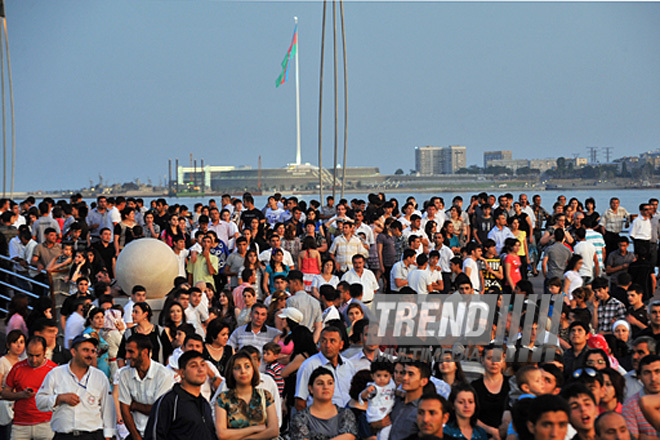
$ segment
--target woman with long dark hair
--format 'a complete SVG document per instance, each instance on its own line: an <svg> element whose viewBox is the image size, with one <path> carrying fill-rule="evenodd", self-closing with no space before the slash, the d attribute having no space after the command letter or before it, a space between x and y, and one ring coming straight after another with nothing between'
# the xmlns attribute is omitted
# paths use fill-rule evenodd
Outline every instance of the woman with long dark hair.
<svg viewBox="0 0 660 440"><path fill-rule="evenodd" d="M440 231L443 237L445 245L449 247L455 255L459 255L461 247L459 237L455 232L454 223L450 220L446 220Z"/></svg>
<svg viewBox="0 0 660 440"><path fill-rule="evenodd" d="M295 400L295 393L297 372L304 361L319 352L318 350L311 331L306 327L298 325L285 337L283 341L279 341L278 343L286 345L293 341L293 350L290 356L290 361L282 371L281 374L285 381L285 386L283 394L287 407L293 407Z"/></svg>
<svg viewBox="0 0 660 440"><path fill-rule="evenodd" d="M277 248L272 250L270 262L265 271L265 284L267 288L267 294L269 295L275 290L274 281L274 277L278 275L288 276L289 271L289 267L285 264L283 262L284 255L282 249Z"/></svg>
<svg viewBox="0 0 660 440"><path fill-rule="evenodd" d="M129 244L135 237L133 229L138 223L134 220L136 214L134 209L130 207L125 207L121 212L121 222L117 223L114 228L114 244L117 256L125 246Z"/></svg>
<svg viewBox="0 0 660 440"><path fill-rule="evenodd" d="M433 365L433 373L435 377L442 380L451 386L454 386L468 383L460 361L453 361L450 353L444 356Z"/></svg>
<svg viewBox="0 0 660 440"><path fill-rule="evenodd" d="M298 256L298 266L303 274L303 278L305 289L308 293L312 293L312 283L314 278L321 273L321 255L316 249L316 241L314 237L307 235L303 240L302 245L302 249Z"/></svg>
<svg viewBox="0 0 660 440"><path fill-rule="evenodd" d="M479 403L476 390L472 386L465 384L454 387L449 397L449 402L452 408L449 419L443 430L443 434L455 439L470 440L487 440L488 436L485 430L477 425L479 410Z"/></svg>
<svg viewBox="0 0 660 440"><path fill-rule="evenodd" d="M574 254L569 260L564 275L564 279L563 292L569 297L567 298L572 298L572 294L574 290L583 286L584 282L579 272L582 267L583 263L583 259L579 254Z"/></svg>
<svg viewBox="0 0 660 440"><path fill-rule="evenodd" d="M252 286L257 294L257 296L261 301L267 296L265 284L265 270L263 265L259 260L257 251L253 249L249 249L246 253L243 265L238 271L239 277L239 286L243 281L240 277L243 270L247 268L252 269L256 276L255 282Z"/></svg>
<svg viewBox="0 0 660 440"><path fill-rule="evenodd" d="M207 327L204 350L203 354L206 360L210 361L218 370L223 377L227 376L226 367L233 353L233 348L227 344L231 331L229 323L220 318L216 318L209 323Z"/></svg>
<svg viewBox="0 0 660 440"><path fill-rule="evenodd" d="M625 380L621 374L615 370L609 367L599 370L603 377L603 395L599 403L600 412L613 411L618 413L622 413L622 409L624 398Z"/></svg>
<svg viewBox="0 0 660 440"><path fill-rule="evenodd" d="M170 217L168 227L162 231L160 235L160 239L166 243L170 248L174 247L174 238L180 235L183 236L183 235L179 229L179 225L178 216L175 214Z"/></svg>
<svg viewBox="0 0 660 440"><path fill-rule="evenodd" d="M75 287L78 281L81 277L90 278L91 274L91 269L90 265L87 260L87 253L83 250L77 250L74 254L73 261L69 271L68 282L72 287L71 293L75 292Z"/></svg>
<svg viewBox="0 0 660 440"><path fill-rule="evenodd" d="M278 418L274 403L273 397L268 391L258 388L260 381L260 374L248 352L239 351L229 359L227 366L226 383L228 390L220 393L215 403L215 420L217 435L220 440L269 440L277 437L279 432Z"/></svg>
<svg viewBox="0 0 660 440"><path fill-rule="evenodd" d="M173 350L172 344L167 334L163 328L150 322L153 316L153 313L148 303L144 302L139 302L134 304L132 314L134 326L125 330L118 352L117 357L118 366L122 367L126 365L125 358L126 352L125 350L126 340L134 334L140 334L147 335L152 343L153 348L151 358L157 362L165 365Z"/></svg>
<svg viewBox="0 0 660 440"><path fill-rule="evenodd" d="M182 325L186 323L186 317L185 312L181 304L175 301L169 304L167 308L162 311L162 313L165 313L164 329L170 341L172 341L176 336L176 332L178 328Z"/></svg>
<svg viewBox="0 0 660 440"><path fill-rule="evenodd" d="M4 387L6 383L6 378L9 373L15 364L26 357L25 353L26 341L26 334L19 330L12 330L7 333L6 340L6 345L7 353L0 360L0 384ZM0 400L0 438L10 438L11 428L11 423L14 417L13 402L6 400Z"/></svg>
<svg viewBox="0 0 660 440"><path fill-rule="evenodd" d="M220 313L218 317L229 324L231 333L237 326L237 322L236 318L240 311L239 309L235 307L232 294L225 290L221 290L219 294L219 309Z"/></svg>

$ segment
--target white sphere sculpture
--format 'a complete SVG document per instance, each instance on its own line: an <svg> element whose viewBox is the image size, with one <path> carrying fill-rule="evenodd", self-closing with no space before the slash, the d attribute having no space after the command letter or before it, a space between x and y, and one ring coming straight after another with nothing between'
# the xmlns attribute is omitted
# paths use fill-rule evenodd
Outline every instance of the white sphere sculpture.
<svg viewBox="0 0 660 440"><path fill-rule="evenodd" d="M140 285L146 287L148 300L162 298L173 288L173 281L178 275L178 264L177 259L172 249L163 242L152 238L143 238L131 242L122 250L116 262L115 270L118 283L124 292L130 294L133 286Z"/></svg>

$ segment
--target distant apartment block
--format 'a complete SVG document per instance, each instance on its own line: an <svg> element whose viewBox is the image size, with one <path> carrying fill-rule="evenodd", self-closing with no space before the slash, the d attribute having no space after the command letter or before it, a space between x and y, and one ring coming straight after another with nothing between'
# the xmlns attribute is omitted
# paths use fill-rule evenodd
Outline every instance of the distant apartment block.
<svg viewBox="0 0 660 440"><path fill-rule="evenodd" d="M455 174L457 170L466 167L466 147L462 146L437 147L431 146L426 146L424 147L415 147L415 161L416 171L422 175L447 174Z"/></svg>
<svg viewBox="0 0 660 440"><path fill-rule="evenodd" d="M587 165L588 164L588 160L589 159L585 158L575 157L577 158L567 158L566 161L567 165L572 162L573 168L581 168Z"/></svg>
<svg viewBox="0 0 660 440"><path fill-rule="evenodd" d="M542 173L552 169L556 167L556 159L532 159L529 166L533 169L538 169Z"/></svg>
<svg viewBox="0 0 660 440"><path fill-rule="evenodd" d="M521 168L525 168L530 166L530 161L525 159L506 159L504 160L491 160L488 162L488 166L497 167L504 167L510 169L515 172Z"/></svg>
<svg viewBox="0 0 660 440"><path fill-rule="evenodd" d="M557 167L557 158L535 159L528 160L526 159L512 159L510 151L494 151L484 153L484 164L485 168L492 166L501 166L516 171L521 168L526 168L537 169L542 173ZM582 168L588 164L587 158L565 158L566 166L571 166L574 168ZM507 158L500 159L499 156L507 156Z"/></svg>
<svg viewBox="0 0 660 440"><path fill-rule="evenodd" d="M495 151L484 152L483 157L483 163L484 168L491 166L495 166L490 164L491 161L498 160L512 160L512 151L508 150L501 150Z"/></svg>

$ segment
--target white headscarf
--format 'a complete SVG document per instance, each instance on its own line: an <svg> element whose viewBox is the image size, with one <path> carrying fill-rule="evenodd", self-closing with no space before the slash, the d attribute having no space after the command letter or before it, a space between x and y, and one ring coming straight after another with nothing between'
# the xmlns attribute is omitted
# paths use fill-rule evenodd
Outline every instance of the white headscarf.
<svg viewBox="0 0 660 440"><path fill-rule="evenodd" d="M616 321L615 321L612 326L612 333L614 333L617 327L621 325L625 325L630 333L631 329L631 327L629 323L625 320L621 319Z"/></svg>

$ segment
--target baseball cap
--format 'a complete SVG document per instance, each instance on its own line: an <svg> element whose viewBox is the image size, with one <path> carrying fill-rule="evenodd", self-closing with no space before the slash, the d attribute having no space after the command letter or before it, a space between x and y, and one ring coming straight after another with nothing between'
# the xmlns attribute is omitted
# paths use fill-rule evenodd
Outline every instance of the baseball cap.
<svg viewBox="0 0 660 440"><path fill-rule="evenodd" d="M93 344L94 346L98 347L100 341L89 334L82 334L77 336L73 339L71 343L71 347L74 348L79 344L85 342L89 342Z"/></svg>
<svg viewBox="0 0 660 440"><path fill-rule="evenodd" d="M303 316L302 312L297 309L293 307L288 307L283 309L282 309L278 315L279 318L286 319L290 319L295 322L299 324L303 321Z"/></svg>

